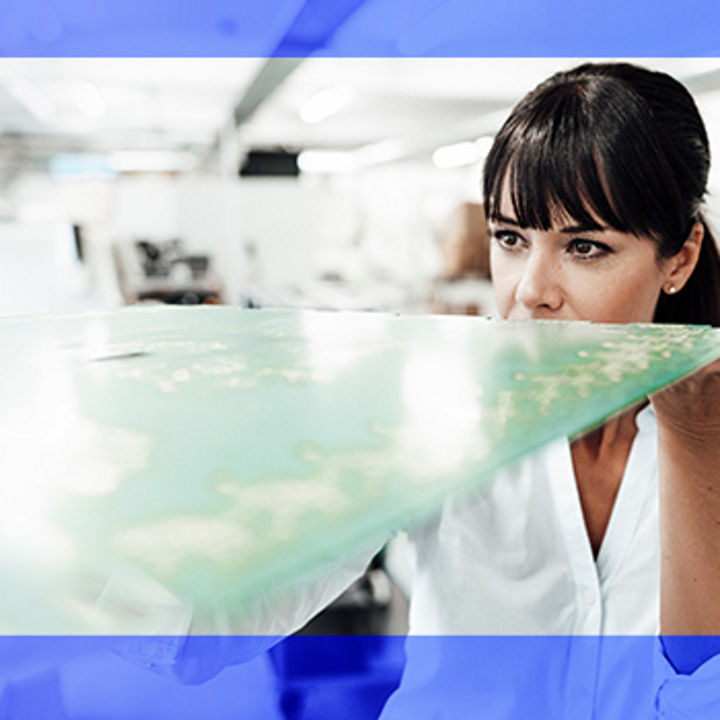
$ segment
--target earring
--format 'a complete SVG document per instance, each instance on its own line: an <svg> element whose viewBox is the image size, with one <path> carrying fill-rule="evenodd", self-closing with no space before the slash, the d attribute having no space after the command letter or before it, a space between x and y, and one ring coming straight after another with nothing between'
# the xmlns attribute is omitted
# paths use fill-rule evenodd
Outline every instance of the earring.
<svg viewBox="0 0 720 720"><path fill-rule="evenodd" d="M677 290L675 286L673 285L672 285L667 289L667 293L670 294L674 294Z"/></svg>

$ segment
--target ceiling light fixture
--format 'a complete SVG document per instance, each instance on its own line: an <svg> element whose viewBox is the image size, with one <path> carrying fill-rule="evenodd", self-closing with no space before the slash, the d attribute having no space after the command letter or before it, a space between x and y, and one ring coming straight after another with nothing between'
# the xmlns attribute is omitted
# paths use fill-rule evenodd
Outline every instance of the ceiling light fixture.
<svg viewBox="0 0 720 720"><path fill-rule="evenodd" d="M307 124L316 124L325 120L335 114L352 100L354 96L354 92L351 87L345 84L341 84L321 91L312 96L302 104L299 110L299 114L302 120Z"/></svg>
<svg viewBox="0 0 720 720"><path fill-rule="evenodd" d="M341 151L307 150L300 153L297 159L297 163L300 170L305 173L342 173L351 172L357 168L357 164L356 159L351 152Z"/></svg>
<svg viewBox="0 0 720 720"><path fill-rule="evenodd" d="M491 136L483 136L474 141L468 141L456 143L439 147L432 153L432 160L435 166L440 169L448 169L476 164L485 158L491 148L493 140Z"/></svg>
<svg viewBox="0 0 720 720"><path fill-rule="evenodd" d="M106 114L107 106L103 96L95 84L88 81L78 81L72 84L72 96L77 109L87 118L91 120L97 120Z"/></svg>

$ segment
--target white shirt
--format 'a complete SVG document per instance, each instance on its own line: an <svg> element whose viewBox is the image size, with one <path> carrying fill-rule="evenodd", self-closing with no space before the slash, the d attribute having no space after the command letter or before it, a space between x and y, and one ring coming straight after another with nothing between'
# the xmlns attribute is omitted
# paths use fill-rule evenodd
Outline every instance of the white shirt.
<svg viewBox="0 0 720 720"><path fill-rule="evenodd" d="M710 660L691 676L678 676L663 656L659 640L659 564L657 430L653 409L649 405L636 416L637 432L597 561L594 557L585 525L567 438L559 439L496 476L477 494L448 499L439 518L409 535L417 559L410 614L410 636L406 645L407 664L401 685L385 707L382 719L476 717L491 720L546 718L561 720L595 720L720 717L720 656Z"/></svg>
<svg viewBox="0 0 720 720"><path fill-rule="evenodd" d="M657 486L657 432L650 404L636 416L638 429L602 545L596 562L585 526L567 438L558 440L509 469L500 472L481 492L448 500L437 520L409 536L418 559L412 593L410 633L423 635L488 634L517 635L656 635L659 629L659 548Z"/></svg>

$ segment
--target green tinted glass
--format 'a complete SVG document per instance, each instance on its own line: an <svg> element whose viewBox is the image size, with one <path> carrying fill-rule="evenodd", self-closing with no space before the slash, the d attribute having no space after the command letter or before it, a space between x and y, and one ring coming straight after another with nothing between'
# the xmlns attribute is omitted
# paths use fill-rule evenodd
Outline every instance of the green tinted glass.
<svg viewBox="0 0 720 720"><path fill-rule="evenodd" d="M269 588L280 588L352 553L354 548L432 514L448 494L478 488L501 468L555 438L580 433L720 355L720 332L700 327L538 322L509 323L462 317L401 317L377 314L239 310L230 308L147 308L78 316L0 321L0 430L1 434L0 567L7 589L0 597L0 631L42 633L137 631L128 619L133 608L118 608L118 618L99 617L91 611L110 574L140 572L200 610L229 604L238 609Z"/></svg>

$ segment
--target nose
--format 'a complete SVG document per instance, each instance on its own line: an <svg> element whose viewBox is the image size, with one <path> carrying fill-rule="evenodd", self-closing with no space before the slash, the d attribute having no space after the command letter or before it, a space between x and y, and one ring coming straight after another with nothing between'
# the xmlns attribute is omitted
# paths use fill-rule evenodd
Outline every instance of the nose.
<svg viewBox="0 0 720 720"><path fill-rule="evenodd" d="M563 298L559 280L560 269L556 258L539 251L534 253L530 252L523 268L522 274L516 288L516 300L534 315L557 311L562 307Z"/></svg>

